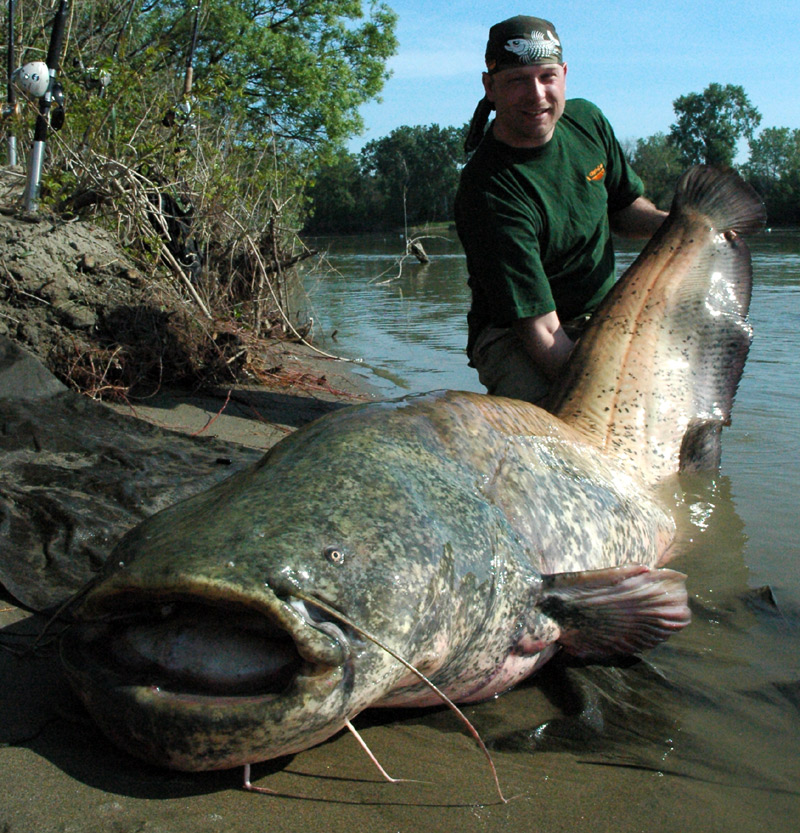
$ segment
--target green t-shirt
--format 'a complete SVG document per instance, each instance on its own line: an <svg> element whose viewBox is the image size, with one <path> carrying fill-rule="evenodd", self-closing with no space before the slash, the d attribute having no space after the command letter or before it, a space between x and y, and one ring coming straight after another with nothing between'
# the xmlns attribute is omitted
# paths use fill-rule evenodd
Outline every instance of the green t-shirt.
<svg viewBox="0 0 800 833"><path fill-rule="evenodd" d="M582 99L570 99L550 141L543 146L530 149L514 148L495 140L491 128L463 171L455 203L456 227L466 254L472 300L469 321L468 354L477 336L485 326L509 327L516 319L541 315L556 310L562 323L593 310L614 283L614 257L608 215L631 204L644 190L641 180L629 166L608 122L596 106Z"/></svg>

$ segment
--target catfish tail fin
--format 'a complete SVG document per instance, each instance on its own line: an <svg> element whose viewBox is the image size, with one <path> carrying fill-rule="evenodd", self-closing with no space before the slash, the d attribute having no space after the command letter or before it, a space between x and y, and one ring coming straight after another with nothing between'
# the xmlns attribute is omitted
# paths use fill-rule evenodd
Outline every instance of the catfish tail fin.
<svg viewBox="0 0 800 833"><path fill-rule="evenodd" d="M563 383L547 408L579 431L589 442L628 461L645 480L652 483L680 469L713 466L718 462L720 428L729 422L732 404L753 335L747 319L752 278L749 250L738 235L758 231L765 223L764 206L753 190L734 173L701 166L688 170L679 181L670 215L597 310L566 367Z"/></svg>

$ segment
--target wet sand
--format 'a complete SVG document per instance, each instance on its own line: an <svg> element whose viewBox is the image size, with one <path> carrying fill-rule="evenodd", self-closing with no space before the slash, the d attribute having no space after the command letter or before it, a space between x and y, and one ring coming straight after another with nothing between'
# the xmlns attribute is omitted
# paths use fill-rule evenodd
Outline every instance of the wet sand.
<svg viewBox="0 0 800 833"><path fill-rule="evenodd" d="M441 710L367 713L356 722L373 751L394 777L421 779L417 782L391 784L383 782L351 737L343 735L298 755L253 767L253 783L274 791L275 796L243 792L241 771L195 774L162 771L141 763L114 749L88 721L63 681L54 652L50 649L20 661L1 656L3 685L2 722L11 723L16 734L0 752L0 829L8 833L173 831L177 833L324 830L332 833L362 831L648 831L671 831L680 826L699 831L743 831L790 830L797 803L796 796L778 797L766 818L758 792L743 796L739 787L707 784L669 772L665 761L663 771L591 760L591 754L494 752L493 757L508 803L500 804L482 756L449 714ZM500 725L527 731L554 711L539 687L524 687L497 701L466 710L480 732L489 734Z"/></svg>
<svg viewBox="0 0 800 833"><path fill-rule="evenodd" d="M582 730L592 718L591 708L572 702L568 675L592 673L551 664L536 681L495 700L465 710L493 750L492 755L508 804L498 800L486 761L451 713L444 709L373 711L360 716L355 725L391 775L415 781L386 784L350 735L342 734L311 750L253 767L252 782L275 792L275 796L244 792L241 771L189 774L156 769L119 752L96 730L63 679L54 640L56 625L31 653L0 652L0 832L5 833L91 833L98 831L165 833L296 831L502 831L670 831L680 829L754 833L792 829L798 806L797 791L744 786L737 779L690 777L677 760L681 739L676 733L681 692L672 690L654 669L698 648L690 629L648 655L648 662L628 669L596 671L602 689L619 678L650 693L652 710L631 711L619 719L638 740L615 751ZM321 361L331 390L273 392L252 388L212 396L166 395L133 405L135 415L178 430L262 449L305 422L352 399L343 395L369 391L352 368ZM4 645L24 649L44 629L45 619L25 612L5 596L0 599L0 634ZM552 742L534 731L544 723L581 710L580 718Z"/></svg>

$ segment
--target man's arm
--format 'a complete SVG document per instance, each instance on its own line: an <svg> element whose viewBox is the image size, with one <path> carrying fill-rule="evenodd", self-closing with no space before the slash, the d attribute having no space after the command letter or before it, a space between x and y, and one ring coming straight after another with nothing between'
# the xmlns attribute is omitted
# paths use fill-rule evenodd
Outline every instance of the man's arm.
<svg viewBox="0 0 800 833"><path fill-rule="evenodd" d="M513 323L513 329L536 364L548 378L553 380L558 377L575 344L566 334L561 325L558 314L554 311L543 315L519 319ZM620 235L631 237L648 238L660 227L668 214L656 208L654 204L642 196L625 208L609 215L612 229Z"/></svg>
<svg viewBox="0 0 800 833"><path fill-rule="evenodd" d="M556 379L575 344L565 333L559 320L557 313L554 311L540 316L519 319L513 323L513 329L536 364L549 379Z"/></svg>
<svg viewBox="0 0 800 833"><path fill-rule="evenodd" d="M609 215L610 224L613 231L622 236L636 238L648 238L659 228L669 213L657 209L655 205L644 197L638 197L635 201L625 208Z"/></svg>

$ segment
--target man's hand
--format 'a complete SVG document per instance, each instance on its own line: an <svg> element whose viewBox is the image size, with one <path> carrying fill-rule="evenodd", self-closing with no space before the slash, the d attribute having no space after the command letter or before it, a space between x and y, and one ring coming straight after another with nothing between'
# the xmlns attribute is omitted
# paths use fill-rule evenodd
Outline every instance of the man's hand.
<svg viewBox="0 0 800 833"><path fill-rule="evenodd" d="M557 313L553 311L544 315L519 319L512 324L514 331L539 369L551 380L556 379L574 347L574 343L566 334L561 325Z"/></svg>

